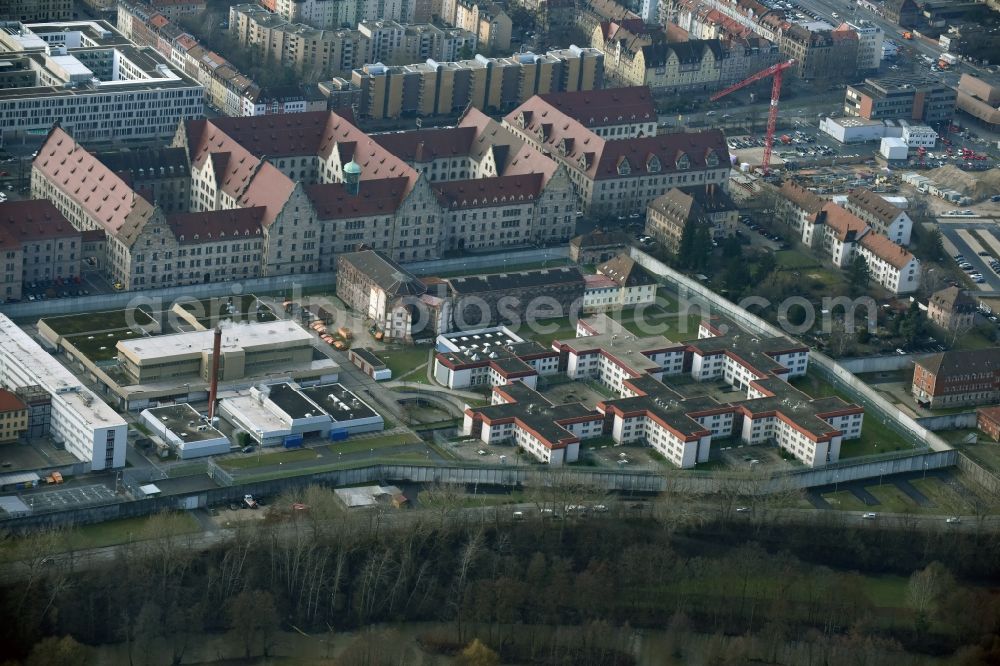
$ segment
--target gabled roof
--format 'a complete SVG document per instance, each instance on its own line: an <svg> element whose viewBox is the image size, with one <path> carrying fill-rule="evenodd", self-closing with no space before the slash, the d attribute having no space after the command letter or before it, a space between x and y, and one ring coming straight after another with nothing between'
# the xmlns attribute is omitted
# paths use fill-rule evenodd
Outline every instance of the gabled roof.
<svg viewBox="0 0 1000 666"><path fill-rule="evenodd" d="M449 181L432 183L432 189L443 205L451 209L460 209L490 207L505 204L518 204L533 201L541 194L544 178L542 174L527 174L486 178Z"/></svg>
<svg viewBox="0 0 1000 666"><path fill-rule="evenodd" d="M582 248L625 246L631 242L631 236L625 232L613 231L604 231L599 229L575 237L570 240L570 244Z"/></svg>
<svg viewBox="0 0 1000 666"><path fill-rule="evenodd" d="M0 204L0 240L19 247L23 242L27 242L72 236L79 236L80 234L49 200L32 200L10 201Z"/></svg>
<svg viewBox="0 0 1000 666"><path fill-rule="evenodd" d="M782 182L781 186L779 190L781 196L799 208L810 214L817 213L822 209L826 202L814 193L792 181L787 180Z"/></svg>
<svg viewBox="0 0 1000 666"><path fill-rule="evenodd" d="M898 269L901 269L908 265L915 257L911 253L882 234L873 232L865 235L861 238L860 245L876 256Z"/></svg>
<svg viewBox="0 0 1000 666"><path fill-rule="evenodd" d="M538 95L540 101L589 128L630 123L656 122L658 117L649 86L632 86L586 91L561 92Z"/></svg>
<svg viewBox="0 0 1000 666"><path fill-rule="evenodd" d="M702 40L697 39L681 42L662 42L645 46L642 49L646 69L665 66L672 54L681 65L697 64L702 62L707 51L711 51L716 61L721 60L723 56L721 42L716 39Z"/></svg>
<svg viewBox="0 0 1000 666"><path fill-rule="evenodd" d="M946 381L949 377L964 376L973 374L992 373L1000 372L1000 346L991 348L972 350L950 351L935 354L915 360L915 364L935 376L939 387L942 379Z"/></svg>
<svg viewBox="0 0 1000 666"><path fill-rule="evenodd" d="M96 222L110 234L120 237L129 246L152 215L154 208L150 203L140 196L120 177L114 173L76 142L72 137L59 127L55 127L40 148L32 166L44 175L50 182L74 201Z"/></svg>
<svg viewBox="0 0 1000 666"><path fill-rule="evenodd" d="M833 231L836 238L841 242L856 242L868 228L867 224L847 210L832 202L827 202L820 211L810 218L817 224L825 224Z"/></svg>
<svg viewBox="0 0 1000 666"><path fill-rule="evenodd" d="M321 220L348 219L393 214L406 196L408 185L407 179L402 177L366 181L361 184L357 195L351 194L346 185L341 183L315 184L305 186L305 192L317 213L317 218Z"/></svg>
<svg viewBox="0 0 1000 666"><path fill-rule="evenodd" d="M418 296L426 292L426 286L418 279L389 258L378 251L365 247L355 252L340 254L337 261L346 263L365 276L384 291L390 297L405 296L409 295Z"/></svg>
<svg viewBox="0 0 1000 666"><path fill-rule="evenodd" d="M262 223L266 210L263 206L225 210L175 214L167 217L167 222L180 244L193 244L262 235Z"/></svg>
<svg viewBox="0 0 1000 666"><path fill-rule="evenodd" d="M930 303L945 310L952 312L974 312L977 308L977 303L968 293L956 286L951 286L940 290L931 295L930 299Z"/></svg>
<svg viewBox="0 0 1000 666"><path fill-rule="evenodd" d="M394 155L408 162L426 163L443 158L468 156L477 132L474 127L454 127L450 128L437 128L376 134L370 135L373 140Z"/></svg>
<svg viewBox="0 0 1000 666"><path fill-rule="evenodd" d="M628 254L620 254L596 268L597 272L610 278L620 287L629 287L651 285L655 285L656 281L644 268L639 265Z"/></svg>
<svg viewBox="0 0 1000 666"><path fill-rule="evenodd" d="M860 209L872 215L886 224L893 222L903 211L877 194L865 188L860 188L855 190L848 195L848 202Z"/></svg>

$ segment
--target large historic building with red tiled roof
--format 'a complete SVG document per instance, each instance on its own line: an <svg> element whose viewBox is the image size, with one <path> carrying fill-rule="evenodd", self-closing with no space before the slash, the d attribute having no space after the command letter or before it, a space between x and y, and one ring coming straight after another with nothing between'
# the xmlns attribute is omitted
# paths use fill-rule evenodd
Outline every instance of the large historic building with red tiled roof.
<svg viewBox="0 0 1000 666"><path fill-rule="evenodd" d="M606 124L604 114L593 117L585 113L584 100L598 108L607 107L606 103L594 103L595 98L617 94L613 89L596 92L566 94L560 97L559 106L542 96L533 97L505 117L503 125L541 151L550 155L566 169L586 212L596 215L621 215L643 212L651 201L672 187L715 184L726 189L730 167L728 147L722 131L681 132L659 135L645 135L643 131L624 130L620 136L600 136L595 130ZM623 116L615 121L624 127L639 125L645 128L647 121ZM579 102L574 111L569 110L573 94Z"/></svg>
<svg viewBox="0 0 1000 666"><path fill-rule="evenodd" d="M32 166L32 194L50 200L77 230L103 230L107 237L107 272L125 290L335 270L337 256L365 244L400 262L434 259L448 249L509 247L568 239L574 231L577 202L565 168L476 109L469 109L456 127L368 136L344 116L324 111L250 118L221 118L186 121L179 126L171 148L182 152L176 178L187 178L190 186L170 190L187 193L186 201L158 202L138 160L106 164L58 127L51 131ZM358 174L353 185L344 170Z"/></svg>
<svg viewBox="0 0 1000 666"><path fill-rule="evenodd" d="M50 202L35 200L0 202L0 285L0 301L22 299L22 287L25 282L50 282L70 280L79 276L82 253L81 235Z"/></svg>

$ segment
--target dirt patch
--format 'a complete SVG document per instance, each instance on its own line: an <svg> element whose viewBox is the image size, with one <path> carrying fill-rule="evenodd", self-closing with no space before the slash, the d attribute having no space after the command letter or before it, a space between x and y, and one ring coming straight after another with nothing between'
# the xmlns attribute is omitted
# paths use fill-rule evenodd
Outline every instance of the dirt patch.
<svg viewBox="0 0 1000 666"><path fill-rule="evenodd" d="M941 186L955 190L978 201L1000 192L1000 169L995 168L984 172L966 172L952 165L946 165L928 172L927 176Z"/></svg>

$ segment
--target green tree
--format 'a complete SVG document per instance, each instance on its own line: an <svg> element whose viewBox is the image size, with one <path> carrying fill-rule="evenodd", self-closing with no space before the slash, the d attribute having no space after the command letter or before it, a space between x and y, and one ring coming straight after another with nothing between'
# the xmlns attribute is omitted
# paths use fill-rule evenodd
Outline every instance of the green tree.
<svg viewBox="0 0 1000 666"><path fill-rule="evenodd" d="M696 270L704 269L708 264L709 257L712 247L711 243L712 239L708 225L703 223L696 223L693 238L690 259L690 268Z"/></svg>
<svg viewBox="0 0 1000 666"><path fill-rule="evenodd" d="M89 662L88 649L75 640L70 634L60 638L50 637L43 639L34 645L26 661L26 666L79 666Z"/></svg>
<svg viewBox="0 0 1000 666"><path fill-rule="evenodd" d="M758 260L754 273L754 282L760 282L764 280L776 270L778 265L773 253L767 253Z"/></svg>
<svg viewBox="0 0 1000 666"><path fill-rule="evenodd" d="M273 597L269 592L258 590L249 590L242 592L230 601L228 611L230 627L238 638L244 649L245 658L249 660L256 645L260 644L260 651L263 656L269 656L272 638L278 627L279 618Z"/></svg>
<svg viewBox="0 0 1000 666"><path fill-rule="evenodd" d="M868 264L864 257L856 255L849 268L848 275L848 280L851 292L855 295L863 293L867 290L871 275Z"/></svg>
<svg viewBox="0 0 1000 666"><path fill-rule="evenodd" d="M731 298L735 298L742 294L750 285L751 275L746 263L742 261L735 261L728 264L723 277L724 286Z"/></svg>
<svg viewBox="0 0 1000 666"><path fill-rule="evenodd" d="M738 238L734 235L730 235L723 240L722 245L722 256L728 260L739 260L743 255L743 247Z"/></svg>
<svg viewBox="0 0 1000 666"><path fill-rule="evenodd" d="M461 48L458 54L458 60L468 60L473 58L475 54L473 47L469 43L465 43Z"/></svg>
<svg viewBox="0 0 1000 666"><path fill-rule="evenodd" d="M918 305L917 301L913 301L908 310L901 318L899 328L899 333L906 343L912 345L920 338L924 331L926 323L924 314Z"/></svg>
<svg viewBox="0 0 1000 666"><path fill-rule="evenodd" d="M928 230L922 229L917 240L917 252L923 260L936 261L941 261L945 256L942 234L936 226Z"/></svg>
<svg viewBox="0 0 1000 666"><path fill-rule="evenodd" d="M498 654L479 640L479 638L475 638L461 653L457 661L463 666L497 666L501 663Z"/></svg>

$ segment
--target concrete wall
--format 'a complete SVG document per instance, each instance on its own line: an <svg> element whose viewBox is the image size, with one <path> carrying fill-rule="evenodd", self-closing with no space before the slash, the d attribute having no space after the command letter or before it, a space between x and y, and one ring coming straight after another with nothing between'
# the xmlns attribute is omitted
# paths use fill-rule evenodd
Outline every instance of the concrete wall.
<svg viewBox="0 0 1000 666"><path fill-rule="evenodd" d="M919 425L932 431L973 428L977 428L977 415L975 411L955 414L917 418L915 420Z"/></svg>
<svg viewBox="0 0 1000 666"><path fill-rule="evenodd" d="M781 490L801 489L906 472L930 470L954 466L959 458L956 450L909 455L890 455L837 463L819 469L800 469L751 484L746 476L738 474L688 472L671 475L641 471L522 467L436 466L381 464L309 475L226 486L210 490L169 496L152 497L100 506L85 507L0 520L0 528L22 531L45 527L88 524L123 518L147 516L161 511L182 510L235 503L248 493L266 498L312 484L340 487L359 484L395 482L443 483L538 487L559 485L591 487L597 490L612 491L662 492L671 487L690 493L714 493L732 483L743 492L762 495ZM1000 480L977 466L973 473L979 475L1000 493ZM123 480L133 489L139 484L157 480L150 475L138 474ZM215 477L221 482L239 481L226 473Z"/></svg>
<svg viewBox="0 0 1000 666"><path fill-rule="evenodd" d="M963 453L959 453L956 461L958 469L980 486L995 497L1000 495L1000 477L986 469L971 459Z"/></svg>
<svg viewBox="0 0 1000 666"><path fill-rule="evenodd" d="M891 355L839 359L838 364L850 372L857 374L873 372L887 372L907 369L913 364L914 356L909 354L904 355L895 354Z"/></svg>
<svg viewBox="0 0 1000 666"><path fill-rule="evenodd" d="M814 350L810 354L810 368L826 380L850 395L853 400L866 409L866 418L877 418L907 439L917 448L927 447L936 451L949 451L952 447L928 429L921 426L856 377L849 371L824 354ZM713 292L708 288L680 273L665 264L632 246L630 253L633 259L653 274L674 285L680 297L682 308L684 301L704 306L703 312L715 313L730 318L738 325L752 332L762 335L786 335L784 331Z"/></svg>
<svg viewBox="0 0 1000 666"><path fill-rule="evenodd" d="M289 293L296 289L327 287L333 292L336 276L335 272L287 275L228 282L218 282L136 292L120 292L75 298L54 299L42 301L0 304L0 311L12 319L35 320L42 317L96 311L122 309L137 299L161 300L165 307L179 297L203 298L282 291ZM506 266L568 259L568 246L564 245L559 247L513 251L497 254L475 255L460 259L445 259L405 264L406 268L416 275L426 275L459 269L474 271L478 269L501 269Z"/></svg>

